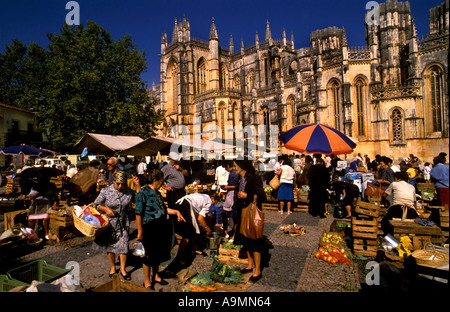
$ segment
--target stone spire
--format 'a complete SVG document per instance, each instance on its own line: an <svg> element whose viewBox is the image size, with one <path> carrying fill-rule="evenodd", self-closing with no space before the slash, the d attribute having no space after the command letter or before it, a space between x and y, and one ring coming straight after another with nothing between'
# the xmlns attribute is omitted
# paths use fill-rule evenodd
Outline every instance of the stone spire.
<svg viewBox="0 0 450 312"><path fill-rule="evenodd" d="M244 42L242 37L241 39L241 53L243 56L244 52Z"/></svg>
<svg viewBox="0 0 450 312"><path fill-rule="evenodd" d="M212 22L210 30L209 40L219 40L217 30L215 25L215 21L213 16L212 21Z"/></svg>
<svg viewBox="0 0 450 312"><path fill-rule="evenodd" d="M164 32L161 38L161 54L164 54L165 49L167 46L167 35L165 31Z"/></svg>
<svg viewBox="0 0 450 312"><path fill-rule="evenodd" d="M177 18L175 18L175 22L173 30L172 39L172 43L178 41L178 25Z"/></svg>
<svg viewBox="0 0 450 312"><path fill-rule="evenodd" d="M230 35L229 47L229 51L230 55L234 53L234 44L232 35Z"/></svg>
<svg viewBox="0 0 450 312"><path fill-rule="evenodd" d="M284 27L283 26L282 36L283 46L286 46L286 41L287 43L286 38L286 32Z"/></svg>
<svg viewBox="0 0 450 312"><path fill-rule="evenodd" d="M265 40L270 42L271 45L271 43L272 39L270 27L269 25L270 25L269 21L267 19L266 25Z"/></svg>
<svg viewBox="0 0 450 312"><path fill-rule="evenodd" d="M258 32L256 32L255 37L255 43L256 49L259 49L259 37Z"/></svg>

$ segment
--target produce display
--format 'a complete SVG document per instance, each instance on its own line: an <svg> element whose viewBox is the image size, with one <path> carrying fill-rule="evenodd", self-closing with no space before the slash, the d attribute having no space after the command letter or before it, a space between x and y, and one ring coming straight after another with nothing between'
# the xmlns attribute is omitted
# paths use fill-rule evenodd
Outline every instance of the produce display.
<svg viewBox="0 0 450 312"><path fill-rule="evenodd" d="M204 272L199 273L190 279L189 282L194 285L203 285L207 286L209 285L213 285L217 282L227 284L235 284L240 282L244 278L240 272L240 268L236 266L231 267L224 263L214 260L210 271Z"/></svg>
<svg viewBox="0 0 450 312"><path fill-rule="evenodd" d="M329 263L334 264L339 263L343 264L347 264L352 263L350 259L347 255L344 248L337 248L330 245L326 246L328 247L319 247L318 251L315 253L315 257Z"/></svg>
<svg viewBox="0 0 450 312"><path fill-rule="evenodd" d="M428 191L423 191L421 195L422 199L427 201L431 201L433 200L435 196L434 197L434 193L433 191L427 192Z"/></svg>
<svg viewBox="0 0 450 312"><path fill-rule="evenodd" d="M224 244L223 243L222 248L232 250L241 250L243 247L243 245L236 245L232 243L234 242L228 242Z"/></svg>
<svg viewBox="0 0 450 312"><path fill-rule="evenodd" d="M328 232L324 232L321 238L320 245L320 246L324 247L326 245L332 245L332 246L341 248L345 247L345 241L343 237L337 233Z"/></svg>

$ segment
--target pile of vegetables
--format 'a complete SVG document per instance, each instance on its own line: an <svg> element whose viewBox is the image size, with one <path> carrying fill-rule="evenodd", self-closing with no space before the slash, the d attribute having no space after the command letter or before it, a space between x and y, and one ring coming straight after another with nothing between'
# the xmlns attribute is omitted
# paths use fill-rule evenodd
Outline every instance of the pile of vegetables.
<svg viewBox="0 0 450 312"><path fill-rule="evenodd" d="M421 195L422 199L427 201L431 201L433 200L435 196L434 195L434 191L423 191Z"/></svg>
<svg viewBox="0 0 450 312"><path fill-rule="evenodd" d="M200 273L190 279L189 282L194 285L213 285L217 282L227 284L235 284L240 282L244 278L240 272L240 268L236 266L231 267L224 263L214 260L210 271Z"/></svg>
<svg viewBox="0 0 450 312"><path fill-rule="evenodd" d="M233 242L228 242L224 244L223 243L222 248L232 250L241 250L243 247L243 245L234 245Z"/></svg>
<svg viewBox="0 0 450 312"><path fill-rule="evenodd" d="M337 248L330 245L326 246L328 247L319 247L318 251L315 253L315 257L329 263L334 264L339 263L343 264L347 264L352 263L350 259L347 255L344 248Z"/></svg>
<svg viewBox="0 0 450 312"><path fill-rule="evenodd" d="M338 245L345 242L343 238L339 235L334 233L330 233L324 232L321 240L325 243L329 243L331 244Z"/></svg>

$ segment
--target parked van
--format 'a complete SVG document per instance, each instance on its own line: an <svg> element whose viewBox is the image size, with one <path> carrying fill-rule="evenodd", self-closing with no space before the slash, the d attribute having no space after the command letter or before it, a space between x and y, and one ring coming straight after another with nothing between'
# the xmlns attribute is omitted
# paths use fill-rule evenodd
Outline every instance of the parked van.
<svg viewBox="0 0 450 312"><path fill-rule="evenodd" d="M46 163L45 167L54 167L55 165L55 168L64 170L64 163L61 159L55 158L37 158L35 162L35 167L39 167L41 166L41 162L45 159Z"/></svg>

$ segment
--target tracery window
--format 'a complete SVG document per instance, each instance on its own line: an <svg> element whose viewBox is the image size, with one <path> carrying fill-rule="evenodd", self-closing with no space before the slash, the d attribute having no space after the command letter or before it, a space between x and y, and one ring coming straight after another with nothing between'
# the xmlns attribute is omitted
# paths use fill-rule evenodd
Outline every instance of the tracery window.
<svg viewBox="0 0 450 312"><path fill-rule="evenodd" d="M248 82L249 88L249 92L251 92L251 91L255 86L255 74L253 70L251 70L248 75Z"/></svg>
<svg viewBox="0 0 450 312"><path fill-rule="evenodd" d="M226 85L227 77L227 71L225 65L222 64L220 71L220 77L219 84L219 88L223 90L223 89L227 89L227 83Z"/></svg>
<svg viewBox="0 0 450 312"><path fill-rule="evenodd" d="M364 110L364 108L365 101L364 100L365 84L362 79L358 79L355 84L355 88L356 92L355 91L356 98L358 129L358 135L360 136L364 136L365 134Z"/></svg>
<svg viewBox="0 0 450 312"><path fill-rule="evenodd" d="M240 90L241 88L241 81L239 75L236 75L234 81L234 87L236 90Z"/></svg>
<svg viewBox="0 0 450 312"><path fill-rule="evenodd" d="M287 100L287 114L286 118L287 122L286 131L291 128L294 127L294 123L295 117L294 119L295 113L295 109L294 111L295 105L295 98L294 96L290 96Z"/></svg>
<svg viewBox="0 0 450 312"><path fill-rule="evenodd" d="M198 67L198 78L197 76L198 85L197 90L199 94L204 92L207 90L207 86L206 67L206 63L204 59L203 58L199 60Z"/></svg>
<svg viewBox="0 0 450 312"><path fill-rule="evenodd" d="M393 143L401 143L403 140L403 124L402 115L399 109L394 109L391 114L392 140Z"/></svg>
<svg viewBox="0 0 450 312"><path fill-rule="evenodd" d="M340 131L341 128L340 123L341 115L340 102L340 98L339 94L340 90L340 85L338 81L337 80L333 80L329 83L328 88L328 99L330 104L333 109L334 119L334 128Z"/></svg>
<svg viewBox="0 0 450 312"><path fill-rule="evenodd" d="M442 131L441 110L441 104L442 106L441 99L441 74L439 68L435 65L431 70L430 76L431 88L430 94L431 92L431 100L432 118L433 132Z"/></svg>

